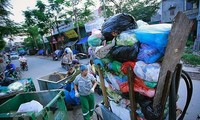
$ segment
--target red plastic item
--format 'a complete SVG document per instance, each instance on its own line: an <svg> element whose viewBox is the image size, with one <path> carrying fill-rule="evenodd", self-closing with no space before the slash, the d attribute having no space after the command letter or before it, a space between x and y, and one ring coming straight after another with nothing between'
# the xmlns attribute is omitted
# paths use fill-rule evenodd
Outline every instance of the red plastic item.
<svg viewBox="0 0 200 120"><path fill-rule="evenodd" d="M151 98L154 97L155 93L155 89L151 88L148 88L140 78L136 77L134 79L134 85L133 83L134 87L134 91L137 92L141 93L140 94ZM120 90L124 93L129 92L128 82L128 81L121 84L120 85Z"/></svg>
<svg viewBox="0 0 200 120"><path fill-rule="evenodd" d="M135 65L135 62L129 61L128 62L124 62L121 67L121 71L125 74L129 73L128 72L127 69L129 66L133 69Z"/></svg>

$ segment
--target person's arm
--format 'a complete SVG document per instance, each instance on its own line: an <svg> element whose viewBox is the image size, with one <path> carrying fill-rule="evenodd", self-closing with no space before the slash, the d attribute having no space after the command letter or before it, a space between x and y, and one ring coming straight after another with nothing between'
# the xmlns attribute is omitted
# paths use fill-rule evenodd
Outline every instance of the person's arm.
<svg viewBox="0 0 200 120"><path fill-rule="evenodd" d="M74 90L77 91L78 91L78 87L75 83L74 85Z"/></svg>
<svg viewBox="0 0 200 120"><path fill-rule="evenodd" d="M97 85L97 81L95 80L93 83L93 88L95 89Z"/></svg>
<svg viewBox="0 0 200 120"><path fill-rule="evenodd" d="M94 92L95 87L96 89L97 83L96 78L92 75L92 79L93 87L91 88L91 92L95 93Z"/></svg>
<svg viewBox="0 0 200 120"><path fill-rule="evenodd" d="M76 77L74 81L74 85L75 95L77 97L79 97L78 88L78 78Z"/></svg>

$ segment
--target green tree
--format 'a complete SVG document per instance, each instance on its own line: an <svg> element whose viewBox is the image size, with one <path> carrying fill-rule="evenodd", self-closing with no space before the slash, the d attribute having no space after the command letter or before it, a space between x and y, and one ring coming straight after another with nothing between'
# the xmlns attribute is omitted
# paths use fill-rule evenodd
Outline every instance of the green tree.
<svg viewBox="0 0 200 120"><path fill-rule="evenodd" d="M35 42L36 47L38 47L38 42L37 35L38 35L40 35L43 43L43 49L46 49L45 46L43 39L43 36L49 32L51 28L49 23L49 19L48 16L45 11L46 9L46 5L40 0L38 0L35 6L36 6L36 8L31 10L29 9L25 11L24 10L25 22L28 27L29 25L29 29L25 32L29 32L27 33L32 37ZM36 33L36 30L37 32L37 34L36 36L35 37L32 33ZM31 32L31 30L35 30L33 31ZM37 30L36 29L34 28L37 28ZM29 38L28 40L30 40Z"/></svg>
<svg viewBox="0 0 200 120"><path fill-rule="evenodd" d="M30 26L32 27L28 27L27 31L26 31L33 40L36 47L38 48L38 41L39 43L38 34L39 36L38 27L36 26Z"/></svg>
<svg viewBox="0 0 200 120"><path fill-rule="evenodd" d="M83 26L84 24L84 23L88 22L93 19L92 14L92 12L90 8L91 7L95 5L93 0L87 0L83 3L84 2L79 2L79 0L75 1L77 0L74 0L70 1L65 1L65 6L70 9L67 11L67 15L71 17L69 18L73 18L74 20L76 19L78 20L74 22L78 22L79 27L80 26ZM78 6L80 7L77 7ZM78 18L75 18L76 17Z"/></svg>
<svg viewBox="0 0 200 120"><path fill-rule="evenodd" d="M142 0L144 1L138 0L126 0L126 2L123 1L125 0L119 0L119 2L115 2L118 0L110 0L106 2L106 13L107 17L114 15L112 14L122 13L126 13L130 14L136 18L136 20L138 20L140 19L144 21L149 22L152 16L159 8L160 2L157 0Z"/></svg>
<svg viewBox="0 0 200 120"><path fill-rule="evenodd" d="M11 14L10 10L12 6L11 5L9 2L9 0L0 0L0 49L3 49L5 45L5 40L4 42L3 37L10 35L12 35L18 33L17 28L16 22L15 24L14 22L10 20L9 15L11 15Z"/></svg>

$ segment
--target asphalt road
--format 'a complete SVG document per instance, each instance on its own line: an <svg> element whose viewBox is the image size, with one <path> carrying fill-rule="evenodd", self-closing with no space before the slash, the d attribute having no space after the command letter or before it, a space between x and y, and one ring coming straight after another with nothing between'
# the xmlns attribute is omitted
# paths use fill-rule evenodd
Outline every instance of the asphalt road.
<svg viewBox="0 0 200 120"><path fill-rule="evenodd" d="M57 71L63 72L65 71L60 65L60 61L54 61L50 59L47 59L43 57L33 56L27 56L29 69L28 71L23 71L23 75L22 73L23 78L27 78L30 77L32 78L37 90L39 90L39 87L37 82L37 78L48 74ZM200 87L200 81L198 80L193 80L193 94L192 99L187 112L185 116L184 120L198 120L197 117L200 113L200 99L199 95ZM183 109L186 99L186 92L187 92L185 84L182 79L180 84L179 91L179 98L177 104L178 107ZM82 120L82 114L80 108L79 108L69 112L70 120ZM19 62L20 61L16 60L11 61L16 65L19 66ZM102 98L98 96L96 96L96 103L98 100L98 102L102 100ZM86 63L88 63L88 60L82 60L81 62L85 64Z"/></svg>
<svg viewBox="0 0 200 120"><path fill-rule="evenodd" d="M26 56L26 57L28 61L28 66L29 70L28 71L24 71L22 72L22 76L23 78L27 78L31 77L32 78L35 85L37 91L39 91L39 87L38 85L37 78L39 78L45 75L58 71L58 72L62 72L67 71L63 69L60 64L60 61L55 61L48 59L44 59L43 57L39 56ZM17 60L12 60L13 63L17 66L19 66L19 61Z"/></svg>

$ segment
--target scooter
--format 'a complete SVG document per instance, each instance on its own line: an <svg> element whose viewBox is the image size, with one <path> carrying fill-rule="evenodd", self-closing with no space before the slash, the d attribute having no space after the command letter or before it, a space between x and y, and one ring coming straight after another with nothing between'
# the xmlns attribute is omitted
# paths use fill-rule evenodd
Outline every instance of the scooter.
<svg viewBox="0 0 200 120"><path fill-rule="evenodd" d="M28 71L28 67L27 62L22 62L21 61L20 66L23 71Z"/></svg>
<svg viewBox="0 0 200 120"><path fill-rule="evenodd" d="M53 61L57 61L58 59L58 57L56 53L53 53L52 58L53 56Z"/></svg>
<svg viewBox="0 0 200 120"><path fill-rule="evenodd" d="M62 68L66 69L68 71L70 69L71 65L71 63L68 63L61 61L61 64Z"/></svg>
<svg viewBox="0 0 200 120"><path fill-rule="evenodd" d="M16 81L17 79L13 77L9 76L10 77L5 77L5 73L8 71L4 71L0 73L0 86L7 86Z"/></svg>

